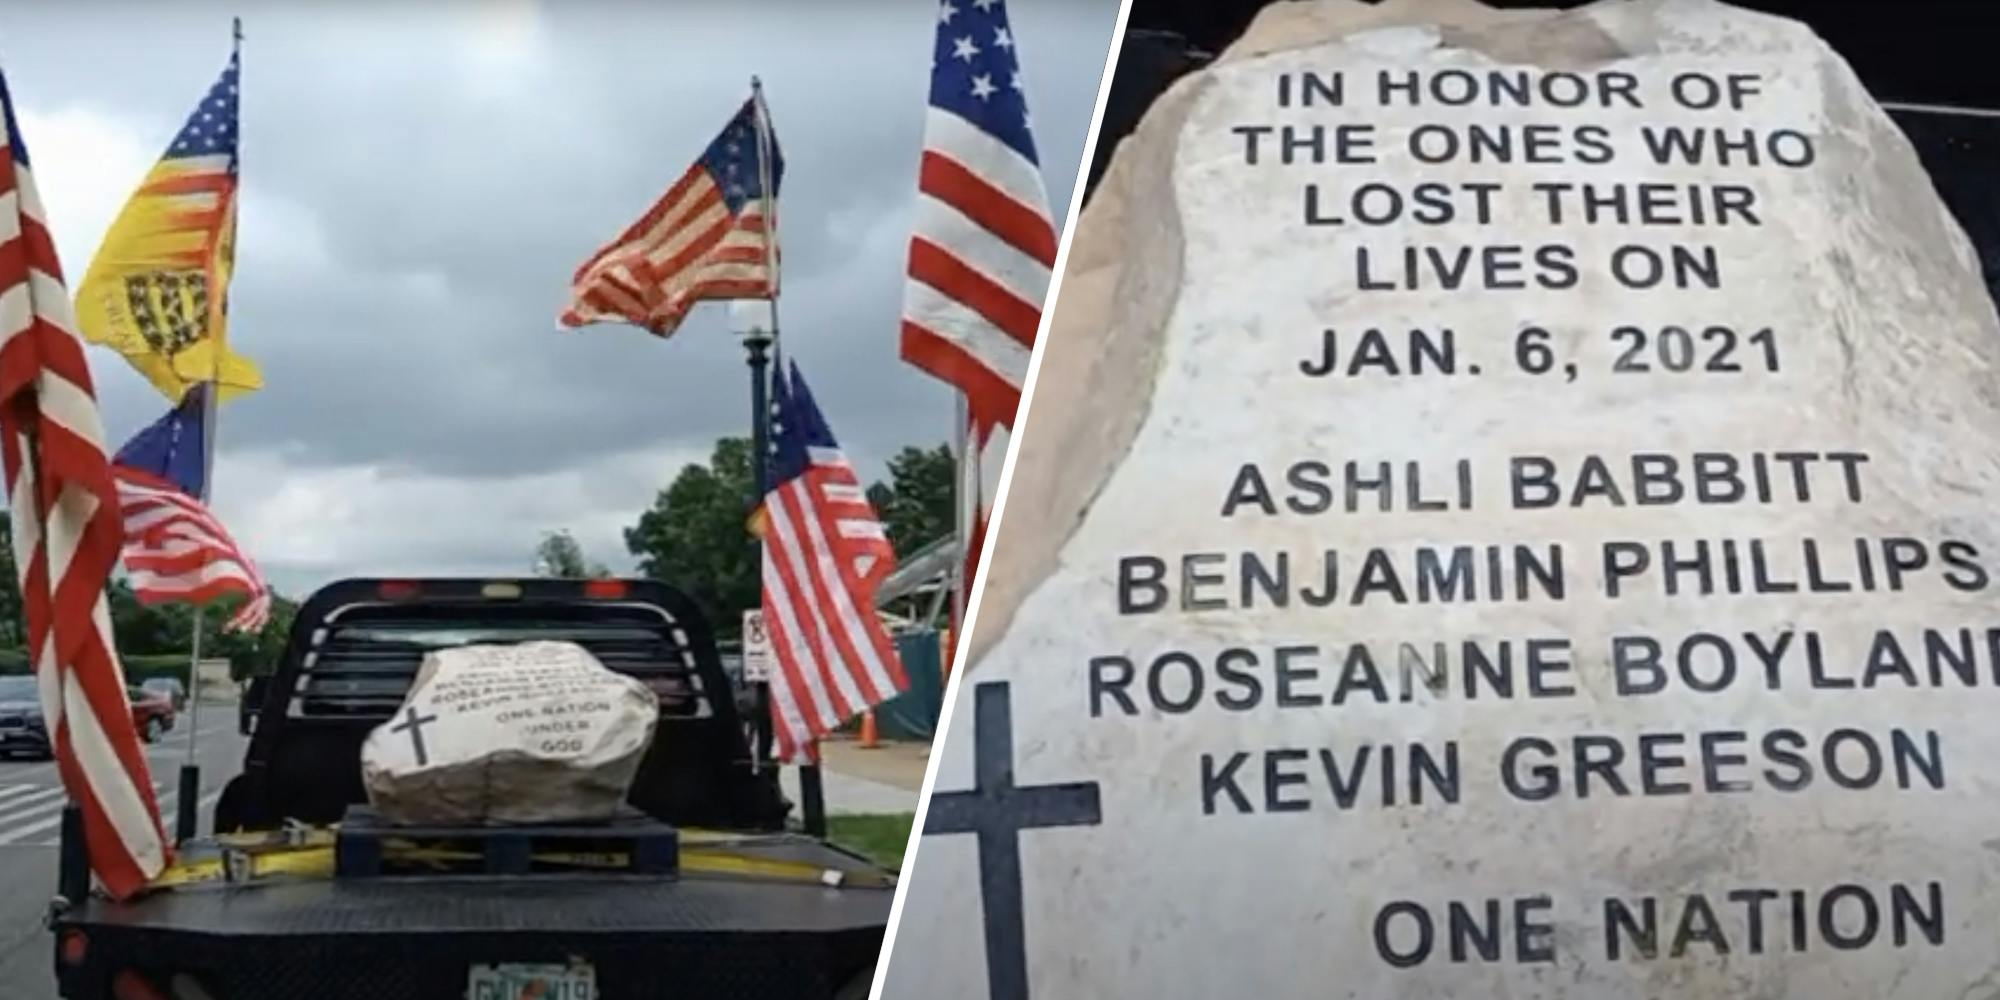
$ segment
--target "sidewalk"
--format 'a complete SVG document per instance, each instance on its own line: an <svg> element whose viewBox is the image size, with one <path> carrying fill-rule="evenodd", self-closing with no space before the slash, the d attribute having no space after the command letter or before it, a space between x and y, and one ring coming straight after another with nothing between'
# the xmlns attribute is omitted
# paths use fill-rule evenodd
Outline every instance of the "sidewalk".
<svg viewBox="0 0 2000 1000"><path fill-rule="evenodd" d="M831 740L821 745L825 769L915 791L920 791L928 763L931 746L928 742L881 742L875 749L862 749L857 742L850 740Z"/></svg>
<svg viewBox="0 0 2000 1000"><path fill-rule="evenodd" d="M923 743L883 743L875 749L862 749L852 741L831 741L822 745L822 780L828 814L911 813L917 806L930 747ZM800 800L796 767L781 768L781 783L787 797L797 804Z"/></svg>

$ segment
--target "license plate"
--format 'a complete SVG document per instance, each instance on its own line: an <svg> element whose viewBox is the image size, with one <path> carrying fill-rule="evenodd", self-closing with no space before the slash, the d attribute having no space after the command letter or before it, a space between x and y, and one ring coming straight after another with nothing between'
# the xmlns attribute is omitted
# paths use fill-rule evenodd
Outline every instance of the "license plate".
<svg viewBox="0 0 2000 1000"><path fill-rule="evenodd" d="M594 970L588 963L577 962L567 965L505 963L470 968L467 1000L598 1000Z"/></svg>

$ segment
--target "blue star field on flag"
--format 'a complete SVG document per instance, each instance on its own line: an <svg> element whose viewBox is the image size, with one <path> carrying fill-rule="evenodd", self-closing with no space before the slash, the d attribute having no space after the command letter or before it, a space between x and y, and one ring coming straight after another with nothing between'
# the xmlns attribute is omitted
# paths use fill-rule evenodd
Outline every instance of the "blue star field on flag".
<svg viewBox="0 0 2000 1000"><path fill-rule="evenodd" d="M1003 0L942 0L939 9L939 28L934 53L930 104L955 114L991 134L1030 161L1038 164L1019 64Z"/></svg>
<svg viewBox="0 0 2000 1000"><path fill-rule="evenodd" d="M716 182L731 215L740 214L746 201L763 197L763 174L760 168L755 102L746 102L736 115L703 153L700 161ZM769 138L771 155L770 176L772 197L777 198L785 163L774 133Z"/></svg>
<svg viewBox="0 0 2000 1000"><path fill-rule="evenodd" d="M222 74L199 103L170 144L164 159L228 154L231 173L237 169L240 56L233 53Z"/></svg>

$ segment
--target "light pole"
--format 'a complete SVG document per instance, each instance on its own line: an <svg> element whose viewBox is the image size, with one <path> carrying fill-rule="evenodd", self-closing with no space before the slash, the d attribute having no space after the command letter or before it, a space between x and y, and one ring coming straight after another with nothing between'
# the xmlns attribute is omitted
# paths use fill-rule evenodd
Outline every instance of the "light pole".
<svg viewBox="0 0 2000 1000"><path fill-rule="evenodd" d="M769 350L775 341L770 304L760 300L740 300L731 303L732 323L746 350L751 379L751 474L752 484L751 509L762 503L768 491L770 404L768 397L769 375ZM763 676L754 681L756 716L754 722L756 734L755 761L759 768L771 759L772 735L768 680ZM753 535L750 540L753 566L758 574L761 592L762 540Z"/></svg>
<svg viewBox="0 0 2000 1000"><path fill-rule="evenodd" d="M732 303L732 323L744 344L751 373L753 507L764 500L770 486L767 475L770 452L769 353L775 342L775 305L761 300L740 300ZM821 772L816 764L806 763L799 766L800 803L802 827L807 834L822 838L826 832L826 817ZM768 679L755 681L757 746L755 753L758 768L772 759L772 726ZM753 565L758 566L761 587L762 541L752 537Z"/></svg>

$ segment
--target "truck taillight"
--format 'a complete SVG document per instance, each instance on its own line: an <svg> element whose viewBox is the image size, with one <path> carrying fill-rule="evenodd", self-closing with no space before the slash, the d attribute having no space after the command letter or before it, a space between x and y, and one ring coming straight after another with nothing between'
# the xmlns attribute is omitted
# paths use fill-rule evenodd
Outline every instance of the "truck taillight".
<svg viewBox="0 0 2000 1000"><path fill-rule="evenodd" d="M413 581L382 581L377 588L377 596L385 600L403 600L415 597L421 592L418 584Z"/></svg>
<svg viewBox="0 0 2000 1000"><path fill-rule="evenodd" d="M621 599L627 596L629 587L625 582L617 580L594 579L584 583L583 592L586 597L596 599Z"/></svg>
<svg viewBox="0 0 2000 1000"><path fill-rule="evenodd" d="M167 994L140 974L130 969L120 971L114 976L112 984L112 995L115 1000L169 1000Z"/></svg>
<svg viewBox="0 0 2000 1000"><path fill-rule="evenodd" d="M88 938L82 931L68 930L61 935L59 943L59 958L63 963L74 966L83 964L88 952Z"/></svg>

